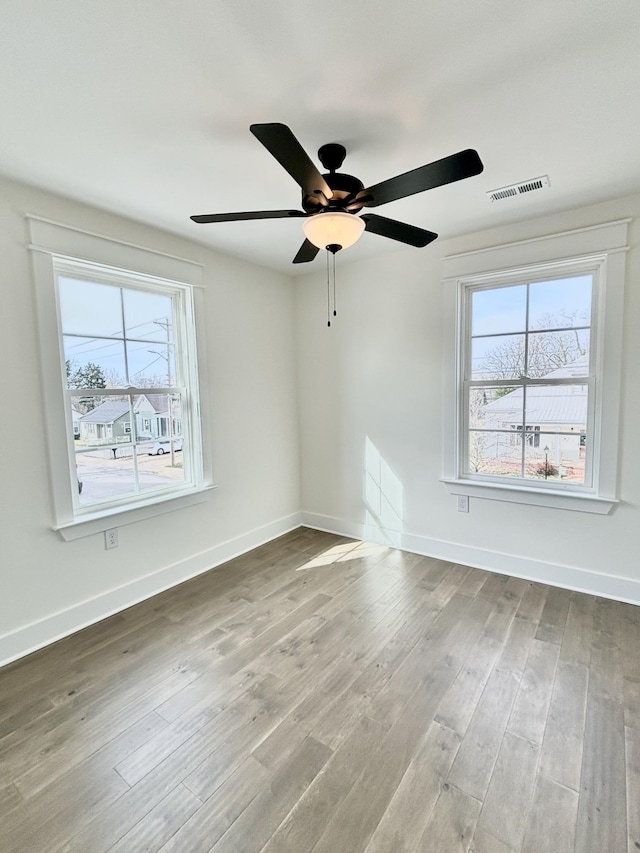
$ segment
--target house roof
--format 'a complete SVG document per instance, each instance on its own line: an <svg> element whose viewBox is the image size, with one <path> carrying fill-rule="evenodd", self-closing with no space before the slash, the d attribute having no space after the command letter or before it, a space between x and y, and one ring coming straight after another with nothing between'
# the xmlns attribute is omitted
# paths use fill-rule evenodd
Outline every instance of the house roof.
<svg viewBox="0 0 640 853"><path fill-rule="evenodd" d="M527 387L526 423L533 425L582 425L586 423L587 415L587 385L576 386L531 386ZM504 421L508 420L518 423L522 420L523 389L520 388L486 405L482 410L485 418L499 417Z"/></svg>
<svg viewBox="0 0 640 853"><path fill-rule="evenodd" d="M145 393L144 397L147 399L157 414L163 413L167 413L167 395L159 394Z"/></svg>
<svg viewBox="0 0 640 853"><path fill-rule="evenodd" d="M168 409L168 402L166 394L155 394L145 393L144 397L148 400L150 404L153 408L156 414L162 415L166 416ZM180 404L176 400L172 400L171 409L173 417L180 417Z"/></svg>
<svg viewBox="0 0 640 853"><path fill-rule="evenodd" d="M579 426L586 424L588 396L586 384L578 385L533 385L527 387L526 404L526 423L532 425L574 425ZM521 422L523 406L523 389L519 388L483 406L482 412L485 418L501 418L502 422L510 421ZM576 378L585 377L588 369L588 354L546 374L546 378Z"/></svg>
<svg viewBox="0 0 640 853"><path fill-rule="evenodd" d="M107 400L79 419L86 423L102 423L107 424L112 423L123 415L129 412L129 406L127 402L116 400ZM166 414L167 410L167 395L163 394L146 394L136 397L136 404L144 398L148 401L156 414ZM179 416L179 407L175 403L172 408L174 416ZM149 412L144 415L152 414Z"/></svg>
<svg viewBox="0 0 640 853"><path fill-rule="evenodd" d="M129 412L129 403L116 400L107 400L83 416L80 420L85 423L91 423L110 424L125 414Z"/></svg>
<svg viewBox="0 0 640 853"><path fill-rule="evenodd" d="M571 362L546 374L546 378L576 378L588 375L589 363L589 355L585 354Z"/></svg>

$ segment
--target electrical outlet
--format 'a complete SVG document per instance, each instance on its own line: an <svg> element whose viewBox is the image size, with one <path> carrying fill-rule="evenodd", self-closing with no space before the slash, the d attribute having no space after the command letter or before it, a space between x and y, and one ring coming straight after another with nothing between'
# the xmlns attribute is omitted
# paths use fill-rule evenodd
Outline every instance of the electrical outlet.
<svg viewBox="0 0 640 853"><path fill-rule="evenodd" d="M118 528L114 528L105 530L105 549L111 549L115 548L119 546Z"/></svg>
<svg viewBox="0 0 640 853"><path fill-rule="evenodd" d="M469 497L465 495L457 495L457 508L458 512L469 512Z"/></svg>

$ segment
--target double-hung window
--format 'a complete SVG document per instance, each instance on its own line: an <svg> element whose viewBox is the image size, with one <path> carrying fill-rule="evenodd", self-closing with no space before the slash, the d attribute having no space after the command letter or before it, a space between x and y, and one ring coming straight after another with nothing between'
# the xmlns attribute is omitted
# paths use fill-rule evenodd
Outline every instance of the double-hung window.
<svg viewBox="0 0 640 853"><path fill-rule="evenodd" d="M86 259L34 245L35 278L43 368L43 413L47 422L55 525L65 538L74 538L202 500L210 482L208 457L202 441L202 416L196 308L198 287L187 281L157 274L165 269L196 278L189 263L118 243L35 219L29 224L44 242L70 244L85 256L90 252L119 260L135 260L136 269ZM140 266L152 267L152 272L140 272Z"/></svg>
<svg viewBox="0 0 640 853"><path fill-rule="evenodd" d="M538 280L470 285L464 289L463 330L464 352L463 398L464 413L463 472L466 477L498 482L506 480L527 481L535 485L590 486L593 481L593 458L590 450L594 427L595 364L597 360L592 341L598 314L592 310L597 301L595 270Z"/></svg>
<svg viewBox="0 0 640 853"><path fill-rule="evenodd" d="M64 358L64 390L72 474L79 484L74 502L77 515L99 508L114 508L180 492L198 484L200 467L198 450L197 381L189 289L182 285L66 259L53 258L59 303L60 332ZM68 429L75 415L78 436Z"/></svg>
<svg viewBox="0 0 640 853"><path fill-rule="evenodd" d="M449 269L461 271L444 282L449 337L446 347L449 389L445 401L443 480L450 492L491 499L605 513L616 503L617 446L626 222L619 222L449 258ZM590 244L601 244L600 251L570 253Z"/></svg>

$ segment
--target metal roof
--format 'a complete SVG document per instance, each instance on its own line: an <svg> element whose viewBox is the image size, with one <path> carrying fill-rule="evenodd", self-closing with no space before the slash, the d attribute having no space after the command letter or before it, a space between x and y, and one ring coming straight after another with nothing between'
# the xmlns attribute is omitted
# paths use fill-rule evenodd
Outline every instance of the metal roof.
<svg viewBox="0 0 640 853"><path fill-rule="evenodd" d="M526 401L526 423L533 425L567 425L585 425L587 418L587 384L576 386L528 386ZM523 387L518 389L486 405L482 410L484 417L493 419L499 417L503 422L510 420L517 423L522 421L523 411Z"/></svg>

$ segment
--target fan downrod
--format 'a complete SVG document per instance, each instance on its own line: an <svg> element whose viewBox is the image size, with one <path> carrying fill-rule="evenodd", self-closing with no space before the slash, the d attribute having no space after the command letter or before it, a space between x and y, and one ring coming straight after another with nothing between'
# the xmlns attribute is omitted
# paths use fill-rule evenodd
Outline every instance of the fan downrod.
<svg viewBox="0 0 640 853"><path fill-rule="evenodd" d="M318 157L323 166L331 172L337 171L341 166L346 156L346 148L342 145L338 143L329 143L320 147L318 151Z"/></svg>

